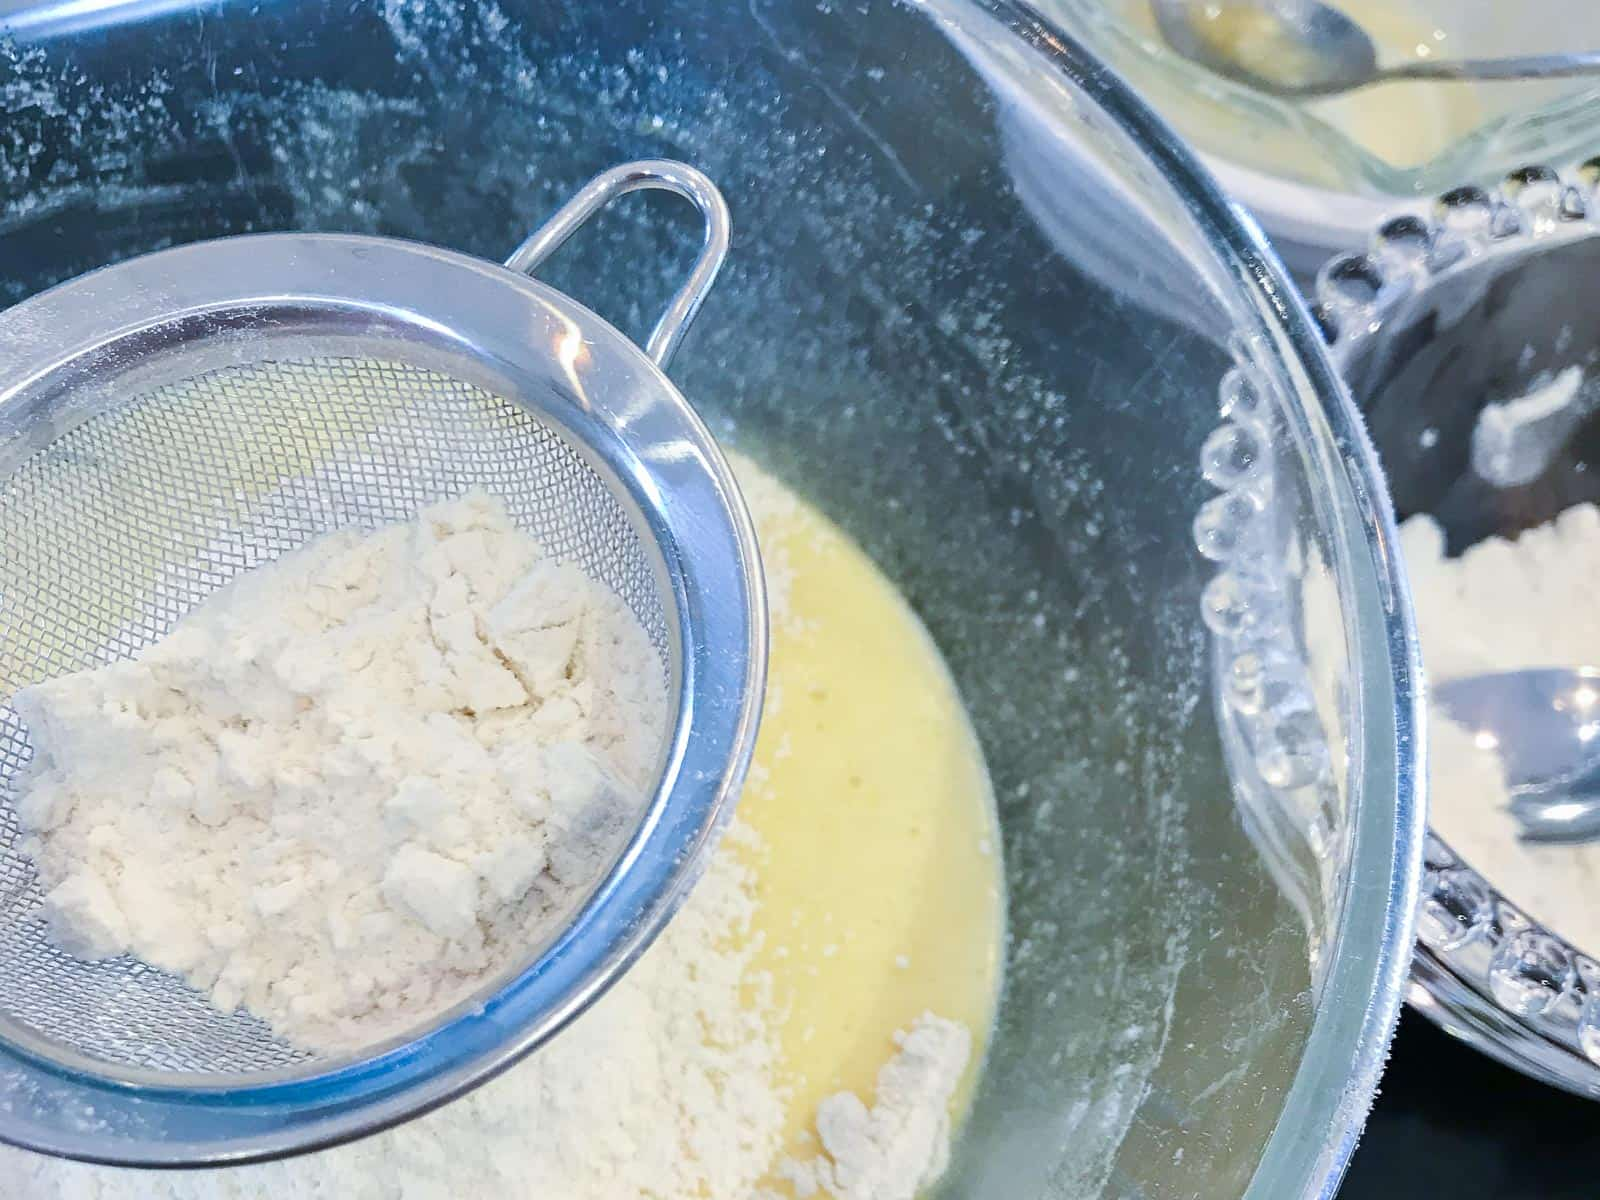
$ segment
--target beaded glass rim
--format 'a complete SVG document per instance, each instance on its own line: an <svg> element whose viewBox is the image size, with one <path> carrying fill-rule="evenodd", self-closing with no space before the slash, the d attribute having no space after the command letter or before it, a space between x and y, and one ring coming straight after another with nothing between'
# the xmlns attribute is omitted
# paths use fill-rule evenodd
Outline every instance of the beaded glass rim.
<svg viewBox="0 0 1600 1200"><path fill-rule="evenodd" d="M1425 872L1418 906L1418 943L1408 1000L1445 1030L1533 1077L1583 1095L1600 1097L1600 958L1581 950L1515 903L1430 829L1424 846ZM1312 309L1336 366L1345 371L1358 349L1386 335L1386 322L1398 306L1438 284L1530 252L1600 235L1600 159L1600 155L1566 171L1535 164L1513 171L1492 188L1464 185L1441 194L1425 215L1396 216L1377 226L1365 251L1340 255L1325 263L1315 278Z"/></svg>

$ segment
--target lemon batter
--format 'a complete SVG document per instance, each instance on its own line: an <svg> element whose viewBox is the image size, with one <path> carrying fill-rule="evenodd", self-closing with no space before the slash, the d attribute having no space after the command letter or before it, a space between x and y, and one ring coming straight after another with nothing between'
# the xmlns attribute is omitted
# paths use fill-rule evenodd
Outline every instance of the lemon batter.
<svg viewBox="0 0 1600 1200"><path fill-rule="evenodd" d="M790 1095L787 1135L790 1150L802 1154L821 1099L845 1089L870 1102L876 1073L893 1050L892 1036L929 1010L969 1027L975 1048L954 1107L963 1108L992 1024L1000 976L1003 894L999 842L992 796L980 749L948 670L921 623L878 568L833 524L744 461L737 470L753 510L773 595L773 631L767 704L751 782L740 803L740 819L761 835L754 862L760 963L770 974L781 1021L781 1067Z"/></svg>

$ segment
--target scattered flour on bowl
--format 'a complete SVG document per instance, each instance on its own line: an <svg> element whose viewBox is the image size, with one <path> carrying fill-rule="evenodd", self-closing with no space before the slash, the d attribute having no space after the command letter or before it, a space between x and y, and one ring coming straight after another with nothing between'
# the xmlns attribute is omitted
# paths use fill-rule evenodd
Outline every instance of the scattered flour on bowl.
<svg viewBox="0 0 1600 1200"><path fill-rule="evenodd" d="M1600 509L1588 503L1567 510L1552 523L1527 531L1515 540L1492 538L1476 544L1454 559L1446 558L1444 533L1428 515L1414 516L1401 527L1401 547L1415 601L1425 668L1434 682L1495 671L1600 664L1600 609L1592 600L1600 591ZM1600 952L1600 845L1536 845L1518 839L1516 821L1506 809L1508 790L1497 754L1476 744L1469 732L1435 711L1429 715L1430 823L1452 848L1515 903L1584 950Z"/></svg>
<svg viewBox="0 0 1600 1200"><path fill-rule="evenodd" d="M485 493L430 507L412 524L331 534L231 582L136 658L24 688L14 699L36 749L15 801L26 853L39 868L50 932L67 951L92 960L129 953L184 977L226 1012L245 1007L295 1044L330 1052L392 1035L442 1011L524 956L598 875L634 819L664 734L667 695L659 656L628 607L575 566L549 557Z"/></svg>

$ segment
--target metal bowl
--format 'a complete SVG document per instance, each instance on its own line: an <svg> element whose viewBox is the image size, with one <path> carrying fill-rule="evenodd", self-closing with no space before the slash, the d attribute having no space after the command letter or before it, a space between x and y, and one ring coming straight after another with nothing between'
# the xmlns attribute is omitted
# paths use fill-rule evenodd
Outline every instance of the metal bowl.
<svg viewBox="0 0 1600 1200"><path fill-rule="evenodd" d="M1370 1102L1404 984L1421 853L1413 647L1382 481L1315 329L1272 257L1167 130L1077 44L1010 0L932 0L920 6L620 0L605 5L289 2L183 11L170 4L36 10L0 70L11 111L0 154L0 300L14 300L107 261L206 236L271 229L374 231L492 256L604 165L665 155L701 166L728 195L736 234L725 273L684 347L677 383L724 442L763 462L857 537L919 610L951 664L991 762L1004 834L1010 904L1005 989L990 1057L947 1177L952 1196L1331 1196ZM697 232L672 209L611 213L551 263L545 279L636 334L677 283ZM1253 706L1222 698L1245 633L1303 667L1305 636L1282 616L1307 586L1324 596L1334 649L1317 673L1330 687ZM1210 520L1219 495L1250 518L1219 541ZM89 1130L84 1138L177 1137L182 1129ZM1293 819L1309 803L1319 816L1308 836Z"/></svg>

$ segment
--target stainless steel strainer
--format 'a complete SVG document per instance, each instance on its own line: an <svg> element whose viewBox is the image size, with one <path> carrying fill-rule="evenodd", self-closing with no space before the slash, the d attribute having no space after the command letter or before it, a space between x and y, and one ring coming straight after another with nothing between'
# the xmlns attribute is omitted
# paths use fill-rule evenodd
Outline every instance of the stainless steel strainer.
<svg viewBox="0 0 1600 1200"><path fill-rule="evenodd" d="M38 1150L116 1163L175 1164L271 1157L364 1133L436 1104L502 1068L558 1030L624 969L681 901L749 764L765 671L765 607L753 530L729 469L704 426L661 372L718 271L728 246L728 210L709 179L683 164L650 160L599 175L501 266L437 248L372 237L283 234L233 238L156 253L73 280L0 314L0 700L41 679L135 654L227 580L332 529L407 520L427 503L482 486L553 552L576 560L628 602L659 650L675 707L654 793L641 826L565 930L473 1000L408 1037L339 1061L321 1061L281 1041L250 1015L224 1016L178 979L130 959L88 963L58 951L42 929L38 883L18 848L10 785L31 754L26 731L11 708L0 706L0 1137ZM707 224L698 261L642 351L589 310L527 276L602 204L636 188L668 189L692 200Z"/></svg>

